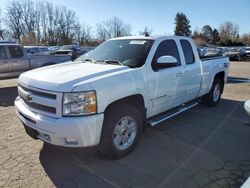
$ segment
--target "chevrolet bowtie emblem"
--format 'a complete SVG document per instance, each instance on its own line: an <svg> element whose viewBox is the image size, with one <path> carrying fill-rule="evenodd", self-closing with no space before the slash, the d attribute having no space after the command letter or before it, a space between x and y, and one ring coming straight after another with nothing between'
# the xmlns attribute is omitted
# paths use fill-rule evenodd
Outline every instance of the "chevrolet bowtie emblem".
<svg viewBox="0 0 250 188"><path fill-rule="evenodd" d="M32 97L29 93L27 96L27 100L29 103L32 99Z"/></svg>
<svg viewBox="0 0 250 188"><path fill-rule="evenodd" d="M28 102L32 101L32 95L29 93L23 96Z"/></svg>

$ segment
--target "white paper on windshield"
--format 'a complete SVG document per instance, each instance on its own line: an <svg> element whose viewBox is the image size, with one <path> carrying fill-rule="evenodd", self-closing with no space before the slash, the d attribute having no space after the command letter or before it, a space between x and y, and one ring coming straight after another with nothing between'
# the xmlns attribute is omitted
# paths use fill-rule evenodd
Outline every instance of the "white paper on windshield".
<svg viewBox="0 0 250 188"><path fill-rule="evenodd" d="M145 44L146 41L142 40L133 40L128 44L134 44L141 45Z"/></svg>

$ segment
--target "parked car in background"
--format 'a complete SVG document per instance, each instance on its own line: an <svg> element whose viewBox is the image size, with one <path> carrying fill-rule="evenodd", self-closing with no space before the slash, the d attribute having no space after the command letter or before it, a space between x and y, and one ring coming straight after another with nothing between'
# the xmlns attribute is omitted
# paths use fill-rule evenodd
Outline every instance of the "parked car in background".
<svg viewBox="0 0 250 188"><path fill-rule="evenodd" d="M204 51L204 55L205 57L209 57L222 56L223 54L219 49L215 48L206 48Z"/></svg>
<svg viewBox="0 0 250 188"><path fill-rule="evenodd" d="M26 71L32 69L39 67L60 63L71 60L71 57L67 55L55 55L51 56L47 55L37 55L35 56L29 55L22 45L18 44L8 43L0 43L0 78L4 78L12 76L17 76L21 73Z"/></svg>
<svg viewBox="0 0 250 188"><path fill-rule="evenodd" d="M227 47L217 47L218 52L219 51L221 55L225 56L225 52L227 51Z"/></svg>
<svg viewBox="0 0 250 188"><path fill-rule="evenodd" d="M236 61L246 60L247 56L247 55L246 51L244 47L231 47L233 48L228 48L226 49L224 54L229 57L230 60L238 60Z"/></svg>
<svg viewBox="0 0 250 188"><path fill-rule="evenodd" d="M198 47L198 51L200 58L214 57L221 56L223 55L223 51L219 49L210 47Z"/></svg>
<svg viewBox="0 0 250 188"><path fill-rule="evenodd" d="M197 47L198 53L201 58L204 57L205 57L205 47Z"/></svg>
<svg viewBox="0 0 250 188"><path fill-rule="evenodd" d="M51 55L55 54L56 51L60 49L60 47L58 46L50 46L48 47L50 54Z"/></svg>
<svg viewBox="0 0 250 188"><path fill-rule="evenodd" d="M54 53L57 54L66 54L71 56L72 57L72 61L73 60L80 56L81 54L82 56L81 51L81 47L78 45L65 45L63 46L58 50Z"/></svg>
<svg viewBox="0 0 250 188"><path fill-rule="evenodd" d="M50 51L49 51L48 47L40 46L24 46L25 51L26 49L27 55L33 56L42 55L50 55Z"/></svg>
<svg viewBox="0 0 250 188"><path fill-rule="evenodd" d="M246 52L247 56L247 58L250 58L250 47L245 47Z"/></svg>
<svg viewBox="0 0 250 188"><path fill-rule="evenodd" d="M81 47L81 49L80 53L83 54L84 54L94 49L96 47L83 47L85 46Z"/></svg>

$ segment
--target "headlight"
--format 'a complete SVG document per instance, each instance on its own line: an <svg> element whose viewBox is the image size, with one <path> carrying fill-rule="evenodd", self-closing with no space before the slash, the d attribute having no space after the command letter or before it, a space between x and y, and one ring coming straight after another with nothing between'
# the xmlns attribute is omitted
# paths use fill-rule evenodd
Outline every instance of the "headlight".
<svg viewBox="0 0 250 188"><path fill-rule="evenodd" d="M93 114L97 112L96 93L93 91L88 91L90 92L72 93L64 93L63 98L63 115L66 116L73 116L86 115Z"/></svg>

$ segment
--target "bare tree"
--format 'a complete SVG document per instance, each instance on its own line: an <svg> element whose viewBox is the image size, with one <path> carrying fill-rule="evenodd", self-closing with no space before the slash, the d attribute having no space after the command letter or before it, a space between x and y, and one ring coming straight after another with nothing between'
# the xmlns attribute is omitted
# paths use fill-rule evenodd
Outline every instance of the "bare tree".
<svg viewBox="0 0 250 188"><path fill-rule="evenodd" d="M150 36L152 34L153 30L149 28L146 26L145 26L143 30L144 31L139 31L140 36L141 35Z"/></svg>
<svg viewBox="0 0 250 188"><path fill-rule="evenodd" d="M0 9L0 39L3 40L4 40L4 31L2 27L2 21L1 8Z"/></svg>
<svg viewBox="0 0 250 188"><path fill-rule="evenodd" d="M113 17L96 25L97 33L98 38L102 41L112 38L124 36L130 35L131 31L131 27L130 24L126 23L121 19L116 17Z"/></svg>
<svg viewBox="0 0 250 188"><path fill-rule="evenodd" d="M78 43L82 45L87 45L88 41L89 39L90 41L91 35L91 26L87 25L84 23L80 24L78 21L77 24L75 26L75 37Z"/></svg>
<svg viewBox="0 0 250 188"><path fill-rule="evenodd" d="M244 44L249 46L250 44L250 33L246 34L243 34L240 39L240 41Z"/></svg>
<svg viewBox="0 0 250 188"><path fill-rule="evenodd" d="M34 32L36 22L35 21L36 16L37 18L37 13L35 8L34 7L34 3L30 0L25 0L24 2L23 0L21 5L22 11L22 17L24 32L25 34L29 34L33 32Z"/></svg>
<svg viewBox="0 0 250 188"><path fill-rule="evenodd" d="M229 41L236 42L237 38L237 35L239 35L239 29L238 25L235 25L231 22L228 21L224 23L220 26L219 30L220 32L220 42L225 43L227 43Z"/></svg>
<svg viewBox="0 0 250 188"><path fill-rule="evenodd" d="M23 15L21 4L19 1L15 0L14 1L10 1L8 5L7 6L7 10L6 21L7 25L12 32L13 39L14 38L18 40L19 43L21 41L21 37L24 33L23 32L24 28L23 27L23 23L22 19Z"/></svg>
<svg viewBox="0 0 250 188"><path fill-rule="evenodd" d="M98 23L97 25L96 23L96 28L97 38L101 41L103 42L104 41L108 39L107 31L105 26L104 23Z"/></svg>

